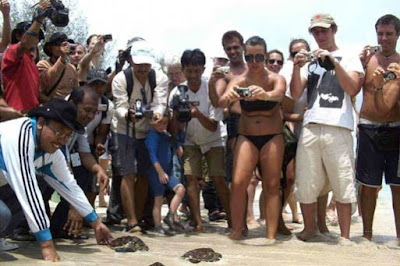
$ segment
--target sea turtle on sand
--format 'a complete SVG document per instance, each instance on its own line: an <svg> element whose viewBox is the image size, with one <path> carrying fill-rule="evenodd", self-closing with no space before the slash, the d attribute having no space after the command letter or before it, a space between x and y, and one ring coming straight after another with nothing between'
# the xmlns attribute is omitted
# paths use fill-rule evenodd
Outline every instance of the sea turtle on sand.
<svg viewBox="0 0 400 266"><path fill-rule="evenodd" d="M159 262L156 262L150 265L148 266L163 266L165 265Z"/></svg>
<svg viewBox="0 0 400 266"><path fill-rule="evenodd" d="M221 253L216 253L213 249L209 248L199 248L197 249L191 250L185 253L182 257L183 258L193 263L198 263L202 261L208 262L212 262L219 261L222 257Z"/></svg>
<svg viewBox="0 0 400 266"><path fill-rule="evenodd" d="M147 245L139 238L135 236L124 236L115 239L110 242L109 246L117 252L134 252L138 250L148 251L149 249Z"/></svg>

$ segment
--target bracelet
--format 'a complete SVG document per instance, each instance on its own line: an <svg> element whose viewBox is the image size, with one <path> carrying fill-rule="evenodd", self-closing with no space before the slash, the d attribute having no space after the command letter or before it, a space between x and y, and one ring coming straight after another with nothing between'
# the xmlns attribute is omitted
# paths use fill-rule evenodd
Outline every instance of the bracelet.
<svg viewBox="0 0 400 266"><path fill-rule="evenodd" d="M374 92L382 91L383 89L383 87L378 87L380 88L374 88Z"/></svg>
<svg viewBox="0 0 400 266"><path fill-rule="evenodd" d="M35 32L30 30L26 30L26 32L25 33L29 35L34 36L34 37L39 38L39 34Z"/></svg>

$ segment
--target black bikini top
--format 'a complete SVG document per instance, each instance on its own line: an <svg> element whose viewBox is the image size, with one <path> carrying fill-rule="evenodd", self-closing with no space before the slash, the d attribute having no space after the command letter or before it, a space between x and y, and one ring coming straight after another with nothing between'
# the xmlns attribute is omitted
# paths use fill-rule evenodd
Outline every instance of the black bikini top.
<svg viewBox="0 0 400 266"><path fill-rule="evenodd" d="M255 111L266 111L270 110L274 108L278 102L272 101L268 101L258 100L252 101L240 100L240 105L242 109L248 112Z"/></svg>

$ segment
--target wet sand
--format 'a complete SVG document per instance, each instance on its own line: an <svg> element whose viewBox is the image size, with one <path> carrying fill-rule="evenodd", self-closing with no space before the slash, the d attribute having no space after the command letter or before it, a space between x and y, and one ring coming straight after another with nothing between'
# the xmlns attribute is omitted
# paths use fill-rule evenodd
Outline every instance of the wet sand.
<svg viewBox="0 0 400 266"><path fill-rule="evenodd" d="M191 265L191 263L182 259L182 255L189 250L201 247L209 247L222 254L222 259L210 265L264 265L268 264L281 265L348 265L352 264L373 265L400 265L400 250L389 246L396 240L395 235L394 219L388 191L386 187L378 200L374 224L374 231L375 235L372 242L365 241L361 238L362 230L362 224L361 219L354 215L351 230L351 243L340 243L339 239L320 236L312 242L304 242L297 240L295 236L279 236L275 242L271 243L265 239L265 224L249 230L248 239L241 241L230 241L225 232L226 222L213 222L204 224L205 232L201 234L180 234L170 237L157 235L151 232L147 234L136 233L149 247L149 252L139 251L132 253L117 253L106 246L96 245L94 235L90 229L90 240L78 242L70 240L56 240L56 246L60 256L62 265L95 265L99 264L126 265L149 265L155 262L160 262L166 265ZM33 265L50 264L42 260L39 245L35 242L18 242L21 248L15 251L0 253L0 265ZM118 237L129 234L121 232L122 227L112 227L113 236ZM304 225L289 223L288 225L294 228L293 232L299 232ZM333 235L339 236L339 226L328 226ZM255 201L254 209L258 218L258 201ZM98 213L103 216L106 208L98 208ZM207 220L206 212L202 212L203 219ZM168 210L164 205L163 214ZM202 262L198 265L211 264ZM260 192L258 187L256 195Z"/></svg>

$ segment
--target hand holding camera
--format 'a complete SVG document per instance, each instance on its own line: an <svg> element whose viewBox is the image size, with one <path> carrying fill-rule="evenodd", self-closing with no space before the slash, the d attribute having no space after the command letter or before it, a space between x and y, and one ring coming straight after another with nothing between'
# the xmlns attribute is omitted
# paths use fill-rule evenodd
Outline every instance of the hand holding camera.
<svg viewBox="0 0 400 266"><path fill-rule="evenodd" d="M186 85L178 85L178 88L179 94L177 94L173 95L172 102L172 106L173 110L177 112L177 117L179 122L188 122L191 120L193 111L195 114L193 115L196 115L196 111L199 110L194 106L196 106L200 105L198 101L192 101L189 99L189 95L187 94L188 88Z"/></svg>
<svg viewBox="0 0 400 266"><path fill-rule="evenodd" d="M293 60L294 66L299 66L300 68L304 66L309 60L307 60L311 57L309 55L310 53L304 49L301 49L295 56Z"/></svg>
<svg viewBox="0 0 400 266"><path fill-rule="evenodd" d="M396 79L398 74L400 74L400 67L398 64L394 63L393 65L393 63L389 65L388 70L389 71L386 71L381 67L380 66L376 68L373 74L373 82L375 89L379 89L383 87L384 84L391 81L392 80Z"/></svg>
<svg viewBox="0 0 400 266"><path fill-rule="evenodd" d="M241 98L249 98L253 96L252 92L249 87L237 87L236 89L237 95Z"/></svg>

